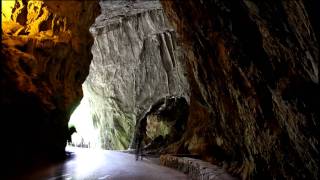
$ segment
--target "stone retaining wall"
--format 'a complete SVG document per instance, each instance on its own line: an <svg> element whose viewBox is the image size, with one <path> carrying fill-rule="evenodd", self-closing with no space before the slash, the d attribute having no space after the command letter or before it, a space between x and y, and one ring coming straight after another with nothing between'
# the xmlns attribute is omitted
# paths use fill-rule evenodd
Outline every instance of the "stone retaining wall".
<svg viewBox="0 0 320 180"><path fill-rule="evenodd" d="M204 161L187 157L178 157L170 155L161 155L160 158L160 163L165 166L176 169L188 175L191 179L204 180L235 180L238 178L235 178L230 175L225 171L217 166L214 165Z"/></svg>

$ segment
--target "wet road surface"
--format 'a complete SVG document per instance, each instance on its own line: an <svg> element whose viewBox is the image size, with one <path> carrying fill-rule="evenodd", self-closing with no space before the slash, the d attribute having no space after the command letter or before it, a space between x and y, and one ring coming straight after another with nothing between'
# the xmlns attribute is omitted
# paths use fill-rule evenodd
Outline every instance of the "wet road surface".
<svg viewBox="0 0 320 180"><path fill-rule="evenodd" d="M148 159L143 158L143 161L136 161L134 155L115 151L98 150L81 148L74 148L68 147L67 150L72 152L72 157L63 163L44 168L31 173L24 176L23 179L28 180L28 179L37 180L79 180L116 180L186 180L188 177L184 174L173 169L158 165L158 164Z"/></svg>

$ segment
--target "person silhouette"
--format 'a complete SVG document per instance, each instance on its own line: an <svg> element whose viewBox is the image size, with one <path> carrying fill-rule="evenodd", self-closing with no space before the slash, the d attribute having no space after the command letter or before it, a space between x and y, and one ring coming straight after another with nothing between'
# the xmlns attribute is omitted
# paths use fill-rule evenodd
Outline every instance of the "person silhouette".
<svg viewBox="0 0 320 180"><path fill-rule="evenodd" d="M72 134L77 132L75 127L73 126L68 129L67 138L67 143L71 143L72 141Z"/></svg>
<svg viewBox="0 0 320 180"><path fill-rule="evenodd" d="M147 121L147 117L145 116L140 122L138 126L137 140L136 153L136 160L140 159L139 158L140 155L141 159L142 161L143 159L143 142L146 132Z"/></svg>

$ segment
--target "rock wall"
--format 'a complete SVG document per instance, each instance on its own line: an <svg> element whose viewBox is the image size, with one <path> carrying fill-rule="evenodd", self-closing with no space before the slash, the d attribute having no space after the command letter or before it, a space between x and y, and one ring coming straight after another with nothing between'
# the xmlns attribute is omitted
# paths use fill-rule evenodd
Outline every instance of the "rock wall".
<svg viewBox="0 0 320 180"><path fill-rule="evenodd" d="M185 60L182 51L177 43L174 30L170 27L164 14L159 1L139 1L135 2L125 1L106 1L101 3L102 13L91 28L91 31L94 36L94 43L92 49L93 55L93 60L90 67L90 73L84 84L84 92L90 103L92 118L94 125L100 132L100 140L103 148L108 149L126 149L132 140L135 129L136 122L148 109L153 103L162 98L168 96L180 96L188 98L188 84L185 75Z"/></svg>
<svg viewBox="0 0 320 180"><path fill-rule="evenodd" d="M99 12L99 5L97 1L84 1L80 0L66 1L38 1L18 0L14 1L5 1L2 8L7 10L2 15L2 36L0 70L0 98L1 124L0 128L2 149L1 160L8 170L8 174L20 167L30 165L39 159L63 157L67 136L69 116L82 97L81 85L87 76L92 56L90 50L93 40L89 30Z"/></svg>
<svg viewBox="0 0 320 180"><path fill-rule="evenodd" d="M175 0L161 0L162 4L169 19L181 38L188 57L188 71L191 90L190 114L187 130L180 142L172 145L170 150L175 153L188 153L199 154L206 160L222 166L235 175L245 179L319 179L319 95L319 40L319 23L314 20L318 17L315 8L317 3L313 1L301 0L264 1L244 0L187 0L183 1Z"/></svg>

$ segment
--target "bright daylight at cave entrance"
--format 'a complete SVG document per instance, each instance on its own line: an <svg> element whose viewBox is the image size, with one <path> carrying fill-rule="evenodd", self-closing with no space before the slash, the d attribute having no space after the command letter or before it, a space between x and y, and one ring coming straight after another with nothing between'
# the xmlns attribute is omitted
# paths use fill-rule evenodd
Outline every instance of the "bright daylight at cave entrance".
<svg viewBox="0 0 320 180"><path fill-rule="evenodd" d="M72 114L70 118L69 124L69 128L74 127L76 128L76 132L72 134L71 139L72 140L68 145L79 147L90 148L101 148L100 142L98 137L98 131L93 125L92 117L90 113L90 105L86 94L84 94L84 96L79 105Z"/></svg>

